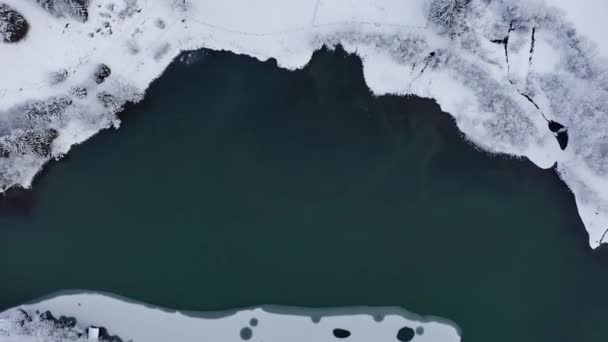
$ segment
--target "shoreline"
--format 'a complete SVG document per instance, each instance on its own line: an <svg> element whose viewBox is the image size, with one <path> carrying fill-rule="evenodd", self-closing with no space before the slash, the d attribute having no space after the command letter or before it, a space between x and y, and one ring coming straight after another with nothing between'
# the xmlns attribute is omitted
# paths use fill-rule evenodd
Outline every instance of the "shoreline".
<svg viewBox="0 0 608 342"><path fill-rule="evenodd" d="M517 164L528 163L532 165L531 174L544 174L557 181L559 187L564 187L572 196L572 205L578 210L575 197L572 191L559 175L557 165L554 165L548 169L540 168L526 156L518 156L505 153L495 153L485 149L469 139L466 134L459 129L456 123L454 115L442 110L436 99L411 94L401 95L397 94L375 95L366 82L365 84L377 105L383 105L403 107L405 103L409 103L406 107L414 103L424 103L424 106L435 107L448 118L450 123L447 129L457 133L460 139L479 153L494 158L511 161ZM38 188L36 184L46 177L57 165L69 163L73 154L69 152L56 159L54 158L48 161L35 176L29 189L18 186L12 187L0 193L0 214L15 215L28 217L36 202ZM95 144L97 139L102 136L114 134L125 125L131 125L133 121L146 118L135 118L130 114L135 110L147 105L149 101L148 96L144 96L139 102L128 102L124 104L123 109L115 114L121 126L103 129L88 139L71 147L76 149L89 144ZM195 50L182 52L174 58L168 68L175 64L181 65L185 67L189 66L188 57L193 54L196 59L201 55L205 56L211 54L227 54L231 56L242 56L258 63L269 63L278 68L284 69L276 65L276 60L273 58L263 61L249 55L236 53L229 51L202 48ZM364 70L362 58L357 54L346 51L342 45L338 44L334 47L324 45L319 49L314 51L311 61L318 55L327 54L356 58L360 64L362 74ZM592 249L590 254L608 258L608 253L599 250L608 250L608 243L605 248L590 248L588 242L589 234L586 229L581 230L575 227L576 240L584 242L585 250ZM156 79L149 85L150 87L161 80L165 72L160 77ZM310 68L310 61L302 69ZM578 219L584 227L582 219L578 213ZM296 71L287 69L288 73ZM194 63L202 63L195 60Z"/></svg>

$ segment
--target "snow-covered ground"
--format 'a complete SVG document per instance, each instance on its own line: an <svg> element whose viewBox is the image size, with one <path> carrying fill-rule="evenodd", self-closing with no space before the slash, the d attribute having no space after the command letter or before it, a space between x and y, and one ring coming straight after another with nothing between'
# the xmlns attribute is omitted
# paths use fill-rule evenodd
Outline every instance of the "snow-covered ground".
<svg viewBox="0 0 608 342"><path fill-rule="evenodd" d="M451 114L468 139L487 151L526 157L540 167L547 168L556 164L559 174L575 195L579 212L589 234L589 244L594 248L603 243L608 226L608 70L605 61L607 40L602 37L607 6L600 0L567 1L517 0L261 0L90 0L87 20L72 14L48 13L33 0L0 0L21 14L29 23L28 35L18 43L0 43L0 191L13 186L29 187L34 176L49 159L62 157L74 145L89 138L101 129L120 126L115 115L127 101L138 102L148 87L181 51L205 48L231 51L262 59L275 58L281 67L292 69L303 67L317 48L339 44L362 57L366 82L375 94L412 94L436 99L444 111Z"/></svg>
<svg viewBox="0 0 608 342"><path fill-rule="evenodd" d="M92 326L105 328L110 335L118 336L124 341L142 342L247 341L285 342L336 341L336 334L348 334L347 341L406 342L460 342L460 333L457 327L448 321L433 317L421 317L397 308L372 308L310 309L270 306L245 309L233 312L201 313L172 311L101 294L91 293L71 293L57 296L0 313L0 342L53 342L86 341L86 329ZM57 319L62 316L76 318L76 326L61 328L49 321L41 321L38 315L48 311Z"/></svg>
<svg viewBox="0 0 608 342"><path fill-rule="evenodd" d="M568 21L570 21L581 35L595 42L602 56L608 57L608 40L605 33L608 32L608 21L605 19L608 12L608 1L602 0L579 0L575 1L569 0L548 0L549 3L562 9Z"/></svg>

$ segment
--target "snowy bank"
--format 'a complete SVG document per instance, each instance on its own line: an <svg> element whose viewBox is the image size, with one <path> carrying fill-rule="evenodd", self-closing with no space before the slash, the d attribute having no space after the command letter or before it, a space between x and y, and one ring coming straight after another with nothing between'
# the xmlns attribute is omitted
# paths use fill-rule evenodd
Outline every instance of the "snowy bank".
<svg viewBox="0 0 608 342"><path fill-rule="evenodd" d="M68 0L61 6L51 6L53 0L0 0L23 16L30 25L27 35L18 43L0 43L0 191L16 186L29 187L35 175L49 159L62 157L74 145L86 140L102 129L120 126L116 115L127 102L140 102L150 83L159 76L181 51L207 48L249 55L262 60L274 57L282 68L302 68L318 48L340 44L362 58L366 83L375 94L409 94L436 99L442 109L453 116L459 128L471 142L490 152L526 157L542 168L556 167L561 177L574 193L579 212L589 234L589 244L594 248L605 242L608 223L608 73L597 41L587 39L585 34L602 25L605 6L594 9L599 14L589 18L570 8L587 2L555 1L565 12L541 0L261 0L253 2L246 0Z"/></svg>
<svg viewBox="0 0 608 342"><path fill-rule="evenodd" d="M272 306L245 309L237 311L210 313L180 312L153 307L119 298L97 293L67 293L0 313L0 342L50 342L87 341L86 331L91 327L102 327L105 336L115 336L124 341L144 342L239 341L294 342L303 341L332 342L345 337L349 341L406 342L460 342L460 333L453 324L445 320L431 317L425 318L397 308L368 307L325 309L312 309Z"/></svg>

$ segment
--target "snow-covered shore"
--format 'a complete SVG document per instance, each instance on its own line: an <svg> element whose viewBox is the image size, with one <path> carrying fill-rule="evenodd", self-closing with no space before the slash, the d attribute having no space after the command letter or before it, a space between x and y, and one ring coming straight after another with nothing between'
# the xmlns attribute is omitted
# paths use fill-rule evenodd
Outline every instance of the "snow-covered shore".
<svg viewBox="0 0 608 342"><path fill-rule="evenodd" d="M115 115L127 101L139 102L152 81L157 78L181 51L203 48L226 50L260 59L276 58L280 67L294 69L303 67L319 47L340 45L362 57L366 82L374 94L409 94L436 99L442 109L453 116L459 128L469 140L487 151L528 158L541 168L549 168L556 164L559 174L574 194L579 212L589 234L589 245L594 248L607 241L608 217L608 75L602 55L606 50L606 42L588 40L581 32L590 34L606 12L606 4L593 10L603 15L589 18L571 10L593 0L572 3L564 0L555 0L554 4L569 10L564 12L541 0L497 1L473 0L259 0L254 2L243 0L91 0L85 17L76 12L44 9L33 0L0 0L23 16L29 24L27 35L18 43L0 44L0 191L15 186L30 187L35 175L49 159L62 157L74 145L86 140L102 129L120 126ZM447 8L448 15L431 12ZM595 26L580 21L598 21Z"/></svg>
<svg viewBox="0 0 608 342"><path fill-rule="evenodd" d="M86 341L86 329L93 326L105 328L110 336L116 336L124 341L149 342L234 341L265 341L269 342L300 341L334 341L341 336L349 341L408 342L460 342L460 332L454 324L446 320L434 317L425 318L397 308L368 307L325 309L312 309L272 306L245 309L237 311L211 313L181 312L158 308L116 297L97 293L80 293L60 294L35 303L29 304L0 313L0 342L51 342ZM59 324L39 319L40 315L48 312L57 319L64 317L68 324Z"/></svg>

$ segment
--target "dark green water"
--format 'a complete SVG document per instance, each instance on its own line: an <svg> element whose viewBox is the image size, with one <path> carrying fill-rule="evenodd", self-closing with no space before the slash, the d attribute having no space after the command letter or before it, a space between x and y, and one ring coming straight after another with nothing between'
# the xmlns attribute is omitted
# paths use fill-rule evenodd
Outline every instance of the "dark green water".
<svg viewBox="0 0 608 342"><path fill-rule="evenodd" d="M144 102L126 112L121 130L105 132L73 150L67 159L51 165L24 200L4 200L0 221L0 310L57 290L68 289L102 290L170 308L197 310L212 310L268 303L305 306L396 305L421 314L441 315L461 325L464 342L606 341L608 337L608 258L586 248L586 237L571 194L551 170L539 170L527 161L490 156L474 149L460 137L451 119L431 101L391 97L373 98L364 84L359 59L328 51L317 53L308 67L295 73L277 69L272 61L264 63L226 53L211 53L194 65L174 64L151 88Z"/></svg>

